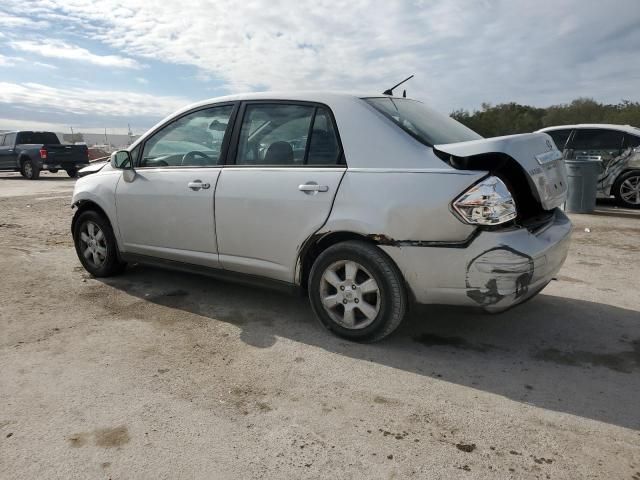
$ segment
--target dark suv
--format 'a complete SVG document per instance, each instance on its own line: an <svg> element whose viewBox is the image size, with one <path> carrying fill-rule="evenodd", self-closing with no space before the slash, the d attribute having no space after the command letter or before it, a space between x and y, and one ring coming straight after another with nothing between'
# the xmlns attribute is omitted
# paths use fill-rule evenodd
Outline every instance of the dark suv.
<svg viewBox="0 0 640 480"><path fill-rule="evenodd" d="M558 149L564 150L564 159L575 159L586 158L602 161L602 171L598 180L598 196L607 198L613 195L620 206L628 208L640 208L640 129L631 126L600 124L580 124L550 127L545 128L539 131L546 133L552 137Z"/></svg>

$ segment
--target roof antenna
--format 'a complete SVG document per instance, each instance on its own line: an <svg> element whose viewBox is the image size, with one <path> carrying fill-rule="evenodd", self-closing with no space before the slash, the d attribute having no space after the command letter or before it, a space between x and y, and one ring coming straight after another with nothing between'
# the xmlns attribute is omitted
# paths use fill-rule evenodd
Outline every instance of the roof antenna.
<svg viewBox="0 0 640 480"><path fill-rule="evenodd" d="M382 93L385 95L393 95L393 90L396 88L409 80L415 76L413 74L411 75L400 82L389 89L386 90Z"/></svg>

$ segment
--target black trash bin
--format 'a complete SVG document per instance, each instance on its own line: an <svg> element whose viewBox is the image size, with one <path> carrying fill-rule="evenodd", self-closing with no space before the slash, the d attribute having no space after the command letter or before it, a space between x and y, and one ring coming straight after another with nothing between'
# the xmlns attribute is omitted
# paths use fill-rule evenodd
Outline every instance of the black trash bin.
<svg viewBox="0 0 640 480"><path fill-rule="evenodd" d="M602 169L602 165L599 158L591 158L587 157L583 158L578 158L570 160L565 160L567 170L568 182L568 195L565 210L572 213L591 213L595 210L598 178Z"/></svg>

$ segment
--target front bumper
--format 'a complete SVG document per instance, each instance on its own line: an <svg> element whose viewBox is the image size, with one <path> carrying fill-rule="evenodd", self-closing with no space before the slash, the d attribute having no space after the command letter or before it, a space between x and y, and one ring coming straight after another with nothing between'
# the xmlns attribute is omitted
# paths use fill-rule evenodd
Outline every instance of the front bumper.
<svg viewBox="0 0 640 480"><path fill-rule="evenodd" d="M523 228L516 228L492 231L483 231L464 247L405 246L385 246L381 247L398 265L417 303L458 305L480 307L491 312L503 311L535 295L549 283L564 263L568 252L572 227L571 222L560 209L555 209L551 221L533 231Z"/></svg>

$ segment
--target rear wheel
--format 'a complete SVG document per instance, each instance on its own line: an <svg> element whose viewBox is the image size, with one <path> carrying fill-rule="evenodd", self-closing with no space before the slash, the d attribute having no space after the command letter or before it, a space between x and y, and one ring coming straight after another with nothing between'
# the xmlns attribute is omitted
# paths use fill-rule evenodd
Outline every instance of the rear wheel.
<svg viewBox="0 0 640 480"><path fill-rule="evenodd" d="M23 177L30 180L35 180L39 178L40 171L36 164L30 159L26 159L21 162L21 168L20 172Z"/></svg>
<svg viewBox="0 0 640 480"><path fill-rule="evenodd" d="M615 182L612 190L619 206L627 208L632 208L636 209L640 208L640 170L632 170L621 175Z"/></svg>
<svg viewBox="0 0 640 480"><path fill-rule="evenodd" d="M127 264L119 260L116 240L110 225L104 216L93 210L87 210L79 215L75 223L73 235L76 251L79 259L86 270L96 277L105 277L114 275L122 272Z"/></svg>
<svg viewBox="0 0 640 480"><path fill-rule="evenodd" d="M312 307L317 317L325 327L341 337L357 341L377 341L387 336L395 330L401 322L406 312L407 298L403 279L395 264L376 246L360 241L347 241L332 246L320 254L312 268L309 281L309 295Z"/></svg>
<svg viewBox="0 0 640 480"><path fill-rule="evenodd" d="M74 178L77 176L77 169L74 167L66 169L66 171L69 177Z"/></svg>
<svg viewBox="0 0 640 480"><path fill-rule="evenodd" d="M58 169L50 169L49 172L54 173L56 173L60 170Z"/></svg>

